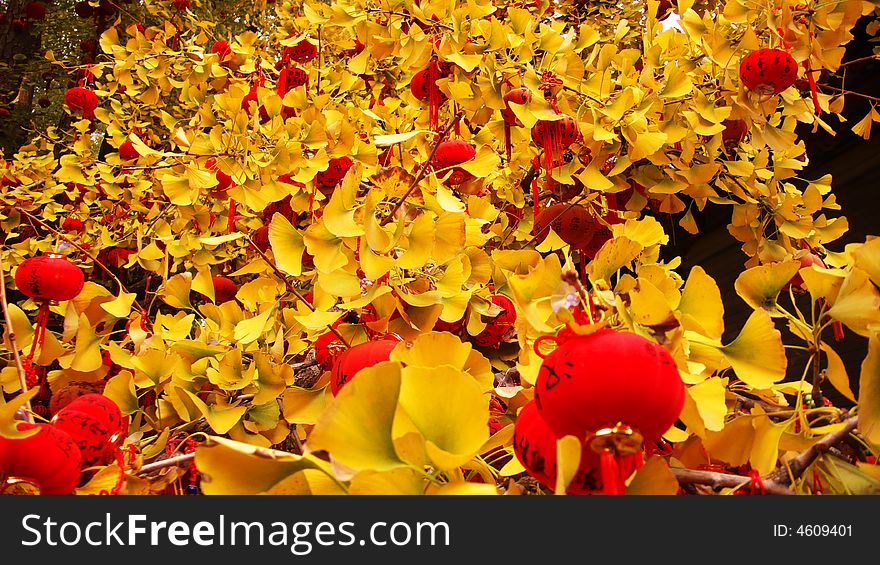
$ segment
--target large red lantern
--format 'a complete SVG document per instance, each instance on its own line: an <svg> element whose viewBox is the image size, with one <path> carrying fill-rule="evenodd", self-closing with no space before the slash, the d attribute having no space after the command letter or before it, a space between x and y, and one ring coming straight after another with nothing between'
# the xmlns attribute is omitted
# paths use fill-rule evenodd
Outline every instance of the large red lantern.
<svg viewBox="0 0 880 565"><path fill-rule="evenodd" d="M47 254L27 259L18 268L15 275L16 285L19 291L32 298L44 301L62 301L69 300L77 296L84 286L84 275L81 269L61 254Z"/></svg>
<svg viewBox="0 0 880 565"><path fill-rule="evenodd" d="M482 332L471 339L477 345L483 347L498 347L506 334L514 328L517 317L515 306L511 300L503 295L493 295L491 298L492 303L502 308L502 312L488 321L486 326Z"/></svg>
<svg viewBox="0 0 880 565"><path fill-rule="evenodd" d="M114 401L100 393L89 393L78 396L64 407L85 413L96 419L101 425L109 431L108 438L121 430L122 422L122 415L118 406Z"/></svg>
<svg viewBox="0 0 880 565"><path fill-rule="evenodd" d="M435 170L448 169L446 168L455 167L452 172L446 180L445 184L452 186L460 184L474 178L469 172L457 166L474 158L476 154L476 150L474 146L462 140L447 140L440 143L435 152L431 163Z"/></svg>
<svg viewBox="0 0 880 565"><path fill-rule="evenodd" d="M72 111L81 115L85 118L91 120L95 117L94 112L98 105L98 98L94 91L88 88L81 86L77 86L67 90L65 94L65 103Z"/></svg>
<svg viewBox="0 0 880 565"><path fill-rule="evenodd" d="M780 49L760 49L749 53L740 63L740 77L744 85L750 90L763 94L778 94L792 85L797 77L797 62L787 51Z"/></svg>
<svg viewBox="0 0 880 565"><path fill-rule="evenodd" d="M111 433L98 419L87 413L68 406L55 415L52 420L54 427L67 433L76 443L82 457L82 465L87 466L106 464L108 455L113 454L109 441Z"/></svg>
<svg viewBox="0 0 880 565"><path fill-rule="evenodd" d="M214 289L215 296L214 303L218 305L234 300L238 290L237 285L230 278L220 275L216 275L212 277L212 282Z"/></svg>
<svg viewBox="0 0 880 565"><path fill-rule="evenodd" d="M586 438L591 448L601 453L604 483L621 485L621 480L615 481L610 476L622 476L623 468L631 464L634 457L640 457L642 442L656 442L676 422L684 405L685 389L674 360L667 351L655 343L634 333L602 329L592 334L561 339L558 348L544 358L535 387L535 398L540 414L557 435L572 435Z"/></svg>
<svg viewBox="0 0 880 565"><path fill-rule="evenodd" d="M36 435L22 439L12 439L0 437L0 489L13 482L24 482L34 484L45 495L63 495L72 494L79 482L82 464L79 449L69 434L49 424L40 423L36 424L19 424L18 430L23 431L36 428L40 430Z"/></svg>
<svg viewBox="0 0 880 565"><path fill-rule="evenodd" d="M530 401L519 411L514 428L513 445L515 455L530 475L551 490L555 489L557 469L557 442L559 438L542 418L535 401ZM578 470L566 490L567 494L584 495L602 491L603 487L599 455L584 443L581 452L581 457ZM632 464L623 470L627 477L632 473L639 460L635 459Z"/></svg>
<svg viewBox="0 0 880 565"><path fill-rule="evenodd" d="M352 159L347 156L333 158L329 160L328 168L320 172L316 176L316 180L322 185L329 188L337 186L342 180L347 172L354 164Z"/></svg>
<svg viewBox="0 0 880 565"><path fill-rule="evenodd" d="M536 220L535 235L542 240L548 233L550 227L564 241L575 249L585 248L590 242L598 227L598 222L584 206L559 203L542 210Z"/></svg>
<svg viewBox="0 0 880 565"><path fill-rule="evenodd" d="M215 177L218 182L216 186L210 188L209 190L212 196L217 197L224 197L229 188L233 185L233 180L231 176L219 169L219 166L214 158L212 158L207 160L205 164L207 169L215 172Z"/></svg>
<svg viewBox="0 0 880 565"><path fill-rule="evenodd" d="M400 343L400 339L386 338L356 345L344 351L335 358L331 372L330 389L333 396L337 395L340 389L346 384L361 370L372 366L378 363L389 360L391 351Z"/></svg>

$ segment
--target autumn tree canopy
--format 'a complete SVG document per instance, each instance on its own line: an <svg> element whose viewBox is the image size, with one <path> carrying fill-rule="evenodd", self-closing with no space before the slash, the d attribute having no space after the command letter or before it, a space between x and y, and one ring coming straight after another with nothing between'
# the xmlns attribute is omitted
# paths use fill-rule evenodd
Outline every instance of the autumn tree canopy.
<svg viewBox="0 0 880 565"><path fill-rule="evenodd" d="M102 420L102 434L74 438L79 459L61 490L86 494L277 493L682 493L875 493L880 485L875 459L880 441L880 239L835 246L849 228L830 175L804 179L811 131L871 133L874 109L856 124L839 119L847 100L845 51L859 22L876 32L875 4L856 0L550 2L363 0L240 3L178 0L10 2L0 30L30 38L5 77L8 151L0 191L5 309L0 446L16 456L0 460L0 474L40 485L40 465L24 461L74 418ZM671 226L699 235L699 216L708 206L729 209L729 233L743 249L736 303L723 303L717 283L699 266L685 273L669 247ZM848 375L834 345L847 332L869 343L860 375ZM725 310L751 312L733 340L723 340ZM806 351L805 363L791 363L785 349ZM29 490L25 482L7 481L5 489Z"/></svg>

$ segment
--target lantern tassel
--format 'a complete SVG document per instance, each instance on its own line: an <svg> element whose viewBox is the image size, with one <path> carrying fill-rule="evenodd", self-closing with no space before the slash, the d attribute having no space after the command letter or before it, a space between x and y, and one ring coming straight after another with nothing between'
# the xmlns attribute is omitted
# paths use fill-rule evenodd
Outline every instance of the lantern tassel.
<svg viewBox="0 0 880 565"><path fill-rule="evenodd" d="M603 487L603 493L607 495L620 495L624 494L624 485L621 476L621 470L619 462L614 452L609 449L604 449L600 455L600 469Z"/></svg>
<svg viewBox="0 0 880 565"><path fill-rule="evenodd" d="M504 125L504 134L506 153L506 159L509 164L511 160L512 151L511 144L511 126L505 122Z"/></svg>
<svg viewBox="0 0 880 565"><path fill-rule="evenodd" d="M439 117L440 93L435 81L439 78L438 65L436 57L433 57L430 63L428 75L429 101L429 118L430 128L436 131L439 126Z"/></svg>
<svg viewBox="0 0 880 565"><path fill-rule="evenodd" d="M822 111L819 103L818 96L817 87L813 72L811 70L809 60L805 60L803 63L808 78L811 94L811 96L817 116L822 116Z"/></svg>
<svg viewBox="0 0 880 565"><path fill-rule="evenodd" d="M234 199L230 198L229 202L228 211L227 232L232 233L235 229L235 217L237 205Z"/></svg>

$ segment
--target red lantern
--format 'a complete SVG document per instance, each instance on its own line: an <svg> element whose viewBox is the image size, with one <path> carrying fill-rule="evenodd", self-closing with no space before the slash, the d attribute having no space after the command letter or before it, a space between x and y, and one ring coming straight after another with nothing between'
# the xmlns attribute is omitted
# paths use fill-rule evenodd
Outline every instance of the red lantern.
<svg viewBox="0 0 880 565"><path fill-rule="evenodd" d="M532 96L531 91L527 88L517 88L509 91L503 98L505 104L505 108L501 110L502 116L506 124L513 126L517 126L522 125L510 108L510 104L515 104L522 105L531 101Z"/></svg>
<svg viewBox="0 0 880 565"><path fill-rule="evenodd" d="M29 3L25 8L25 13L29 19L36 20L41 20L45 19L46 13L46 6L41 2L35 1Z"/></svg>
<svg viewBox="0 0 880 565"><path fill-rule="evenodd" d="M316 176L316 180L322 185L329 188L337 186L342 180L347 172L354 164L352 159L346 156L330 159L328 168L320 172Z"/></svg>
<svg viewBox="0 0 880 565"><path fill-rule="evenodd" d="M214 43L212 47L211 52L218 55L221 60L225 59L232 54L231 48L228 42L224 40L219 40Z"/></svg>
<svg viewBox="0 0 880 565"><path fill-rule="evenodd" d="M269 225L264 225L257 229L253 234L252 239L257 248L264 252L266 252L270 248L269 231Z"/></svg>
<svg viewBox="0 0 880 565"><path fill-rule="evenodd" d="M89 393L80 396L72 400L67 406L72 409L86 413L98 420L102 426L109 430L108 438L121 430L122 422L122 415L118 406L114 401L102 394L98 393Z"/></svg>
<svg viewBox="0 0 880 565"><path fill-rule="evenodd" d="M539 146L546 150L556 144L556 147L563 148L567 147L577 141L580 135L579 127L576 120L570 116L563 114L559 120L547 121L549 120L540 120L533 126L531 132L533 141Z"/></svg>
<svg viewBox="0 0 880 565"><path fill-rule="evenodd" d="M526 469L528 473L546 487L555 491L557 468L557 442L559 438L542 418L535 402L530 400L519 412L514 428L513 442L514 452L518 460ZM566 490L567 494L589 494L602 488L599 470L599 456L585 444L582 449L578 471Z"/></svg>
<svg viewBox="0 0 880 565"><path fill-rule="evenodd" d="M603 329L586 336L569 335L565 338L556 337L561 342L556 350L544 358L535 387L535 400L542 417L556 434L586 437L589 448L599 453L603 490L606 494L624 494L624 482L632 467L641 465L643 442L656 442L678 419L684 404L685 390L674 361L667 351L655 343L633 333Z"/></svg>
<svg viewBox="0 0 880 565"><path fill-rule="evenodd" d="M224 197L226 192L233 184L233 180L231 176L220 170L215 159L211 158L206 161L206 167L208 170L215 171L215 177L219 183L210 189L211 195L217 197Z"/></svg>
<svg viewBox="0 0 880 565"><path fill-rule="evenodd" d="M83 231L84 227L84 222L78 218L72 217L67 217L62 224L62 230L69 233L74 233Z"/></svg>
<svg viewBox="0 0 880 565"><path fill-rule="evenodd" d="M477 345L483 347L498 347L507 333L514 327L517 318L515 306L510 299L503 295L493 295L491 298L492 303L502 308L502 312L495 317L489 320L483 331L479 334L473 337L472 341Z"/></svg>
<svg viewBox="0 0 880 565"><path fill-rule="evenodd" d="M397 339L388 338L359 344L345 350L335 358L331 371L330 388L332 394L336 396L341 388L355 377L360 370L370 367L378 363L389 360L391 351L401 342Z"/></svg>
<svg viewBox="0 0 880 565"><path fill-rule="evenodd" d="M1 482L22 481L35 484L43 495L63 495L72 494L79 482L81 471L81 455L75 442L67 433L48 424L19 424L18 430L23 431L36 428L40 430L36 435L22 439L12 439L0 437L0 478Z"/></svg>
<svg viewBox="0 0 880 565"><path fill-rule="evenodd" d="M542 210L536 221L535 234L542 239L547 236L550 226L559 237L573 248L580 249L587 247L592 239L598 227L598 222L584 206L559 203Z"/></svg>
<svg viewBox="0 0 880 565"><path fill-rule="evenodd" d="M597 226L592 238L587 244L578 249L588 258L593 259L605 243L613 238L613 233L610 227L604 223L599 222ZM625 222L616 213L609 213L604 218L605 222L612 225Z"/></svg>
<svg viewBox="0 0 880 565"><path fill-rule="evenodd" d="M90 120L95 118L94 112L98 105L98 98L94 91L88 88L81 86L77 86L67 90L65 94L65 103L72 111L80 114L85 118Z"/></svg>
<svg viewBox="0 0 880 565"><path fill-rule="evenodd" d="M67 433L76 443L81 455L83 466L106 464L108 455L112 453L109 439L114 433L100 421L90 414L75 408L72 403L53 416L52 423L54 427Z"/></svg>
<svg viewBox="0 0 880 565"><path fill-rule="evenodd" d="M39 300L59 302L72 299L78 295L84 286L84 275L81 269L63 256L58 254L46 254L25 260L16 270L15 280L18 290L29 297Z"/></svg>
<svg viewBox="0 0 880 565"><path fill-rule="evenodd" d="M786 51L779 49L761 49L749 53L742 61L740 67L740 77L744 85L750 90L763 94L778 94L792 85L796 81L798 65L794 58Z"/></svg>
<svg viewBox="0 0 880 565"><path fill-rule="evenodd" d="M95 383L75 382L67 385L52 393L49 403L49 412L53 416L72 402L78 398L85 395L100 392L103 388L105 383L99 382Z"/></svg>
<svg viewBox="0 0 880 565"><path fill-rule="evenodd" d="M741 143L745 138L749 130L749 126L744 120L736 119L723 120L722 125L726 126L722 133L722 140L724 144L731 144L735 145Z"/></svg>
<svg viewBox="0 0 880 565"><path fill-rule="evenodd" d="M190 0L174 0L174 5L176 9L180 11L184 11L190 8L191 3Z"/></svg>
<svg viewBox="0 0 880 565"><path fill-rule="evenodd" d="M449 67L441 64L436 56L431 59L428 68L417 72L410 81L410 89L412 93L418 100L429 103L429 119L430 127L436 130L439 122L439 107L446 100L446 96L436 84L436 81L449 75Z"/></svg>
<svg viewBox="0 0 880 565"><path fill-rule="evenodd" d="M308 85L309 77L306 71L298 67L290 66L292 67L286 67L280 72L276 87L278 95L283 98L286 93L292 89L304 85Z"/></svg>
<svg viewBox="0 0 880 565"><path fill-rule="evenodd" d="M314 59L317 55L317 46L307 39L303 39L295 44L284 49L283 54L285 59L304 63Z"/></svg>
<svg viewBox="0 0 880 565"><path fill-rule="evenodd" d="M139 158L140 154L135 147L131 140L127 140L119 146L118 151L121 159L126 160L135 160Z"/></svg>
<svg viewBox="0 0 880 565"><path fill-rule="evenodd" d="M450 175L446 180L446 184L451 186L463 183L473 178L469 172L459 167L455 166L475 158L476 150L474 146L462 140L447 140L440 143L435 152L431 164L435 170L446 169L450 167L455 167Z"/></svg>
<svg viewBox="0 0 880 565"><path fill-rule="evenodd" d="M212 281L214 288L215 298L214 303L219 305L229 301L234 300L237 293L237 285L230 279L224 276L218 275L212 276Z"/></svg>

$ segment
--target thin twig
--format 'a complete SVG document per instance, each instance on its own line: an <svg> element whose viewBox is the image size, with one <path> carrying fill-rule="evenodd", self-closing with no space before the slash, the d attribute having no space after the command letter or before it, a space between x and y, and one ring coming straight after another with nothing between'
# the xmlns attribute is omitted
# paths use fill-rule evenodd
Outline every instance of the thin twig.
<svg viewBox="0 0 880 565"><path fill-rule="evenodd" d="M769 482L783 486L789 486L793 479L799 478L820 455L845 439L856 427L858 423L858 415L846 420L843 428L825 436L819 441L791 460L786 463L786 468L779 469L772 475Z"/></svg>
<svg viewBox="0 0 880 565"><path fill-rule="evenodd" d="M388 223L415 189L424 176L426 171L432 160L440 144L444 141L451 130L464 116L464 112L459 112L454 117L439 134L427 158L420 168L418 172L405 193L398 201L387 215L380 221L380 225L384 225Z"/></svg>
<svg viewBox="0 0 880 565"><path fill-rule="evenodd" d="M179 464L189 462L195 458L195 454L194 452L166 459L153 463L142 466L138 472L140 475L147 474L157 470L178 465Z"/></svg>
<svg viewBox="0 0 880 565"><path fill-rule="evenodd" d="M11 318L8 307L5 282L5 270L2 259L2 252L0 252L0 302L7 327L10 346L16 366L19 378L21 389L21 394L27 393L27 388L26 373L19 354L19 349L17 345ZM28 423L34 423L30 400L25 403L26 414Z"/></svg>
<svg viewBox="0 0 880 565"><path fill-rule="evenodd" d="M739 475L679 468L669 468L680 484L695 484L708 486L714 488L738 488L750 483L751 477L744 477ZM776 495L793 495L794 492L783 486L764 481L764 490L767 494Z"/></svg>

